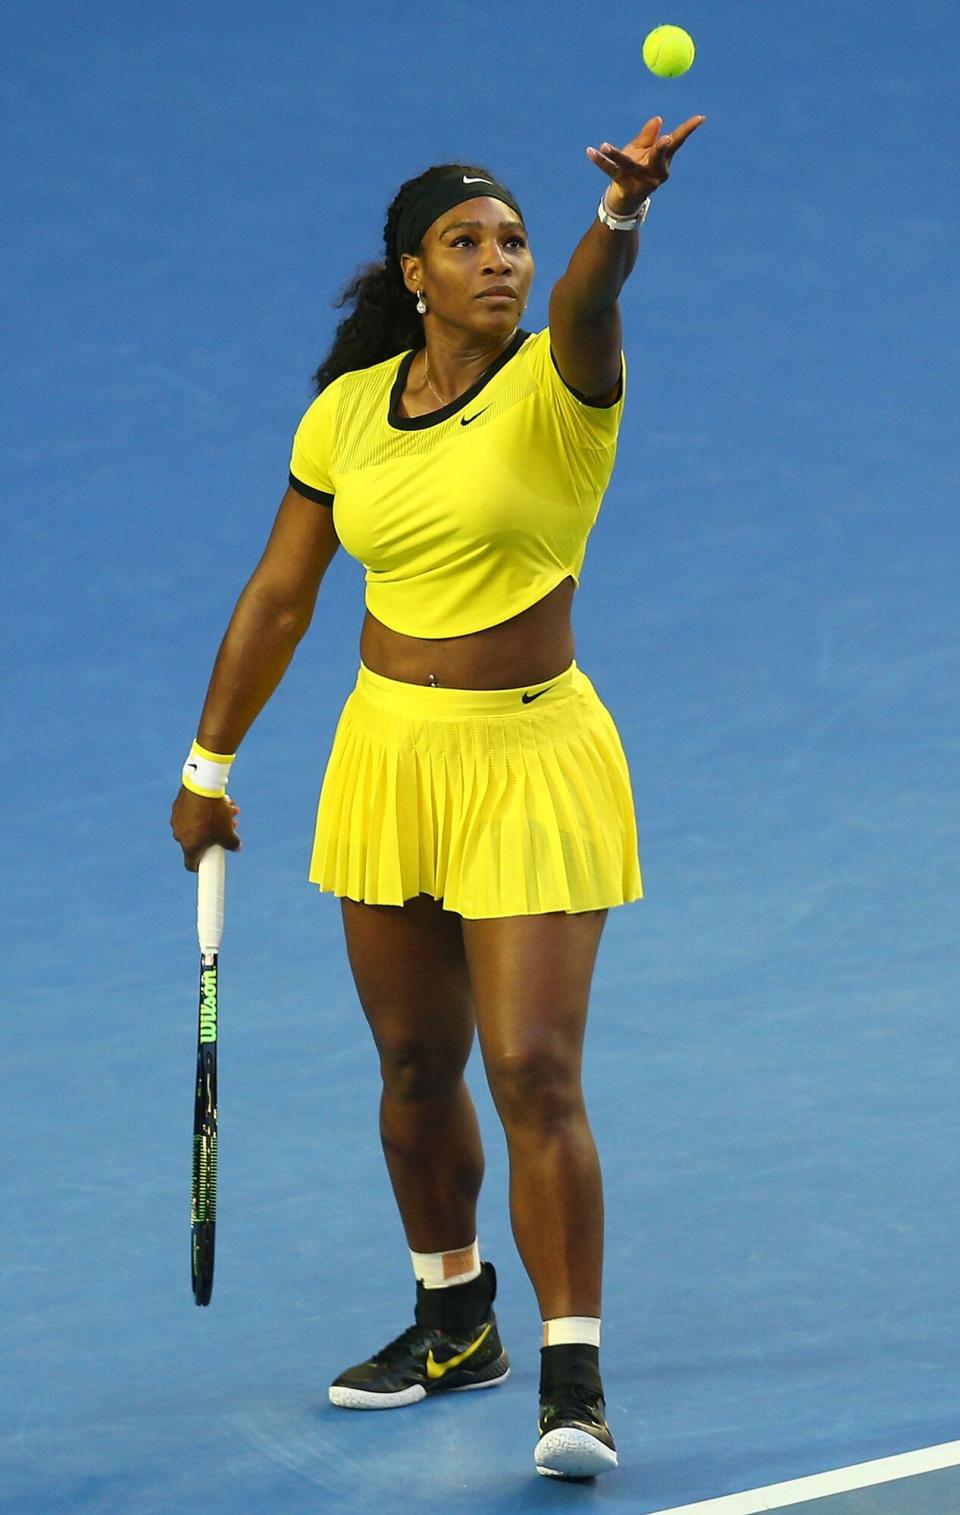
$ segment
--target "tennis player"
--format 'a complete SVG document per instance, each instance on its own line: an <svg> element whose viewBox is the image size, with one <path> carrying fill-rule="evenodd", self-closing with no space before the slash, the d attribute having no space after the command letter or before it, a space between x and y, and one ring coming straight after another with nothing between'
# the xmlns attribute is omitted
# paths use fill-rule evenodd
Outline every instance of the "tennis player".
<svg viewBox="0 0 960 1515"><path fill-rule="evenodd" d="M510 1370L494 1318L495 1269L478 1251L475 1208L484 1165L476 1113L462 1076L475 1032L509 1149L511 1225L544 1320L536 1467L554 1477L587 1477L617 1465L599 1369L603 1213L601 1175L581 1092L581 1056L593 969L608 910L642 895L629 767L612 717L574 657L571 609L591 530L613 467L626 387L618 297L638 255L638 230L677 150L705 118L695 116L667 135L655 116L622 151L607 142L587 154L608 180L598 211L551 294L548 329L530 333L521 325L535 270L519 200L483 166L437 165L402 185L386 216L384 259L359 271L338 302L350 307L315 378L317 394L294 434L289 483L263 556L241 595L223 640L171 823L190 870L211 843L240 846L226 777L240 741L274 690L311 621L321 580L340 543L367 568L359 673L340 715L320 793L310 879L340 899L348 959L380 1061L382 1143L416 1278L415 1324L333 1381L329 1399L350 1409L408 1406L432 1394L502 1385Z"/></svg>

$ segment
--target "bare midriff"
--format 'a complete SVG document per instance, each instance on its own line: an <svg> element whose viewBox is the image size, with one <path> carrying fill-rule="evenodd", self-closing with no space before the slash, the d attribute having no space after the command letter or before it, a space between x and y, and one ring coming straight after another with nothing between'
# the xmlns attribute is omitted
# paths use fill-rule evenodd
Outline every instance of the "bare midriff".
<svg viewBox="0 0 960 1515"><path fill-rule="evenodd" d="M511 619L473 633L450 638L424 639L393 631L366 610L360 638L360 658L371 671L397 681L451 688L478 689L514 688L546 681L564 671L575 657L571 612L576 586L570 575L540 600Z"/></svg>

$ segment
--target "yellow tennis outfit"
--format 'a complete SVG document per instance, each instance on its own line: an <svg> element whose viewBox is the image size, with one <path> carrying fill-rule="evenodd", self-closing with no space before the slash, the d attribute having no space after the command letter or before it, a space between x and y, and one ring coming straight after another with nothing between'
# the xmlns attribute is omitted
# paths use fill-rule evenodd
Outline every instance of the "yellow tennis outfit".
<svg viewBox="0 0 960 1515"><path fill-rule="evenodd" d="M322 890L365 902L396 905L425 892L468 919L598 909L642 897L635 816L627 762L614 722L576 661L544 684L480 691L409 684L379 676L363 664L338 722L321 789L310 877ZM295 433L290 468L291 487L332 511L343 548L366 567L365 605L385 626L422 639L460 636L509 619L544 597L569 575L578 582L588 539L612 470L623 404L592 406L566 385L555 368L548 331L521 333L469 391L438 411L413 419L396 413L415 352L336 378L309 407Z"/></svg>

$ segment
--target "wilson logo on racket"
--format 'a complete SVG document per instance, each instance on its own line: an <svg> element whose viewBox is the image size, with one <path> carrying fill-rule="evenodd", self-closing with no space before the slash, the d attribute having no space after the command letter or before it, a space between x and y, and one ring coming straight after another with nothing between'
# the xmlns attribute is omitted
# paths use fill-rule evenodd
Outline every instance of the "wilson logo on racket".
<svg viewBox="0 0 960 1515"><path fill-rule="evenodd" d="M217 967L213 966L203 970L199 1018L199 1039L201 1043L209 1043L217 1041Z"/></svg>

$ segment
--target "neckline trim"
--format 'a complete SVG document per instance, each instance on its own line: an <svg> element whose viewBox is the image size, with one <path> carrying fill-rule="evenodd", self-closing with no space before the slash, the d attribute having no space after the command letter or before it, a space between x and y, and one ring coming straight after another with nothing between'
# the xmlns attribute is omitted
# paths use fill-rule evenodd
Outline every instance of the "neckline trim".
<svg viewBox="0 0 960 1515"><path fill-rule="evenodd" d="M420 431L441 424L457 414L473 401L496 375L516 354L531 334L523 329L518 329L511 343L498 358L478 379L470 388L447 405L421 416L407 417L398 414L398 407L415 357L421 349L411 349L401 360L389 399L387 420L389 427L403 431Z"/></svg>

